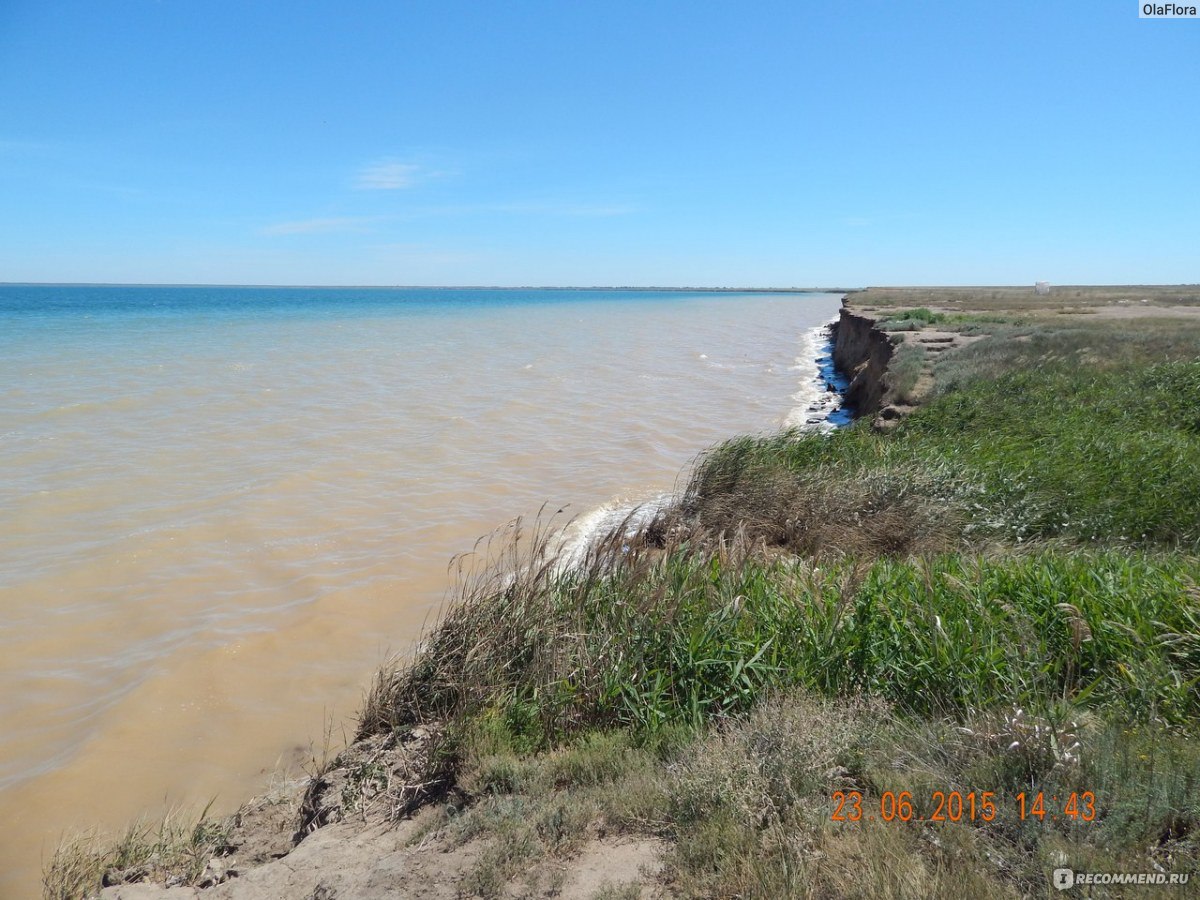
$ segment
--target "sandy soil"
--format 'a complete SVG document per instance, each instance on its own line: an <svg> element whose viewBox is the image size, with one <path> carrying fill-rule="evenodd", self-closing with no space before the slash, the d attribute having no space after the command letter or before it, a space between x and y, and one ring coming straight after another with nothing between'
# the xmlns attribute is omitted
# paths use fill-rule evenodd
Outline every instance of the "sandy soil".
<svg viewBox="0 0 1200 900"><path fill-rule="evenodd" d="M271 796L248 803L236 817L227 852L209 860L199 887L137 883L108 886L100 894L101 900L373 900L386 897L434 900L473 896L470 879L493 838L484 835L461 844L450 840L433 827L439 810L428 804L407 816L394 820L396 793L358 794L351 809L343 806L350 780L366 760L378 764L401 784L426 771L433 739L427 729L416 729L416 736L400 742L374 735L350 747L319 779L290 781ZM650 836L596 834L572 856L532 859L508 884L505 895L535 898L590 898L605 887L638 883L643 897L657 896L663 842ZM307 833L297 845L294 838L300 828Z"/></svg>
<svg viewBox="0 0 1200 900"><path fill-rule="evenodd" d="M285 857L248 870L207 889L136 884L106 888L100 895L103 900L376 900L381 897L444 900L473 895L462 885L484 847L479 840L454 849L433 841L408 845L419 827L419 817L394 826L341 823L317 830ZM642 896L654 897L653 883L661 847L657 840L624 837L592 841L570 859L538 862L513 883L510 895L530 897L589 898L605 887L642 881Z"/></svg>

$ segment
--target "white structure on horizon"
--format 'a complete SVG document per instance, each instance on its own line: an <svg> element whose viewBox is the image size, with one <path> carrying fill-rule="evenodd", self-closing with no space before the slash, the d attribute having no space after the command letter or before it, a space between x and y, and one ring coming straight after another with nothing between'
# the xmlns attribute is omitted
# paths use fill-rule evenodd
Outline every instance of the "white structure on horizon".
<svg viewBox="0 0 1200 900"><path fill-rule="evenodd" d="M1050 284L1046 281L1037 281L1035 284L1035 293L1039 295L1046 295L1050 293Z"/></svg>

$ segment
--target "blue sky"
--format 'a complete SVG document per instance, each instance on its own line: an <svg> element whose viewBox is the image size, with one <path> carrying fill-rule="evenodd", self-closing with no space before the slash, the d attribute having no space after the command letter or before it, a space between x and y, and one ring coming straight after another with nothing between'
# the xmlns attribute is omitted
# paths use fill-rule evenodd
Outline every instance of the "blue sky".
<svg viewBox="0 0 1200 900"><path fill-rule="evenodd" d="M1135 0L976 3L830 2L475 2L257 2L253 0L0 0L0 281L64 281L349 284L807 285L1200 282L1200 20L1138 20Z"/></svg>

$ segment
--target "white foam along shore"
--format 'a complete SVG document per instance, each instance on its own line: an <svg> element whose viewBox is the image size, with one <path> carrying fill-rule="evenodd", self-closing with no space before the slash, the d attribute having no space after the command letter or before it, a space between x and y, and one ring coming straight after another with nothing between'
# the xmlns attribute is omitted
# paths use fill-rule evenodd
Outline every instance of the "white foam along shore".
<svg viewBox="0 0 1200 900"><path fill-rule="evenodd" d="M632 537L652 522L658 514L678 501L680 495L674 491L664 491L634 498L616 498L573 519L562 529L552 546L562 570L568 571L582 566L596 542L622 528L626 537ZM820 359L830 357L832 350L831 326L838 320L834 318L802 333L794 365L788 369L798 375L798 390L791 397L797 403L782 420L783 427L803 432L827 433L837 428L829 417L842 408L843 396L822 373Z"/></svg>
<svg viewBox="0 0 1200 900"><path fill-rule="evenodd" d="M836 317L802 334L800 351L793 369L799 374L800 388L793 396L796 405L783 421L784 427L805 431L817 431L826 433L839 427L829 418L843 407L843 396L822 373L820 359L832 357L832 339L831 326L837 321Z"/></svg>

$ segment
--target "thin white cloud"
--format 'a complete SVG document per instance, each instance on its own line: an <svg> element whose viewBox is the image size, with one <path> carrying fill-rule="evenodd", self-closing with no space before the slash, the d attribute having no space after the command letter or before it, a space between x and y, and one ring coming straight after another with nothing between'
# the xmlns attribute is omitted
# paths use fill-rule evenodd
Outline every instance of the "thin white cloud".
<svg viewBox="0 0 1200 900"><path fill-rule="evenodd" d="M53 142L29 139L13 139L0 137L0 154L22 154L43 152L49 150L56 149L59 145Z"/></svg>
<svg viewBox="0 0 1200 900"><path fill-rule="evenodd" d="M627 204L589 204L546 202L529 202L525 203L498 204L492 207L493 211L521 214L592 218L597 217L610 217L628 215L637 211L635 207Z"/></svg>
<svg viewBox="0 0 1200 900"><path fill-rule="evenodd" d="M515 201L511 202L436 205L430 206L410 206L395 215L410 219L428 217L451 217L500 214L509 215L577 218L603 218L629 215L641 212L640 207L628 204L584 204L568 202L540 201Z"/></svg>
<svg viewBox="0 0 1200 900"><path fill-rule="evenodd" d="M330 217L282 222L264 227L261 234L268 235L323 234L345 232L363 232L369 230L367 226L375 219L368 217Z"/></svg>
<svg viewBox="0 0 1200 900"><path fill-rule="evenodd" d="M417 165L388 160L367 165L360 170L355 181L355 188L362 190L397 190L411 187L416 183L420 169Z"/></svg>

